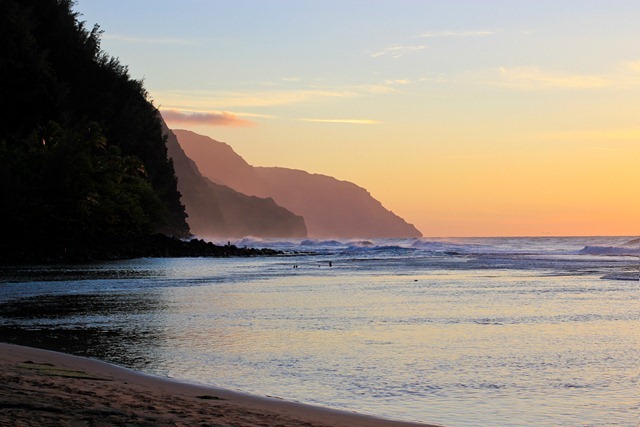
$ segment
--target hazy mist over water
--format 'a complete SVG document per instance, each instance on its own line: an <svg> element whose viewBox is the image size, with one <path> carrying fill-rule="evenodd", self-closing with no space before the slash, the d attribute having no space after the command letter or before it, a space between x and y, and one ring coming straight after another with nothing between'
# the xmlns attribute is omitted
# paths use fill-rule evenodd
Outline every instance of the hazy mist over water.
<svg viewBox="0 0 640 427"><path fill-rule="evenodd" d="M631 237L547 238L435 239L237 241L237 245L266 246L287 251L289 255L275 258L195 259L143 259L74 266L2 267L0 284L0 340L99 358L154 374L394 418L440 423L449 426L524 426L557 425L637 426L639 413L640 305L638 242Z"/></svg>

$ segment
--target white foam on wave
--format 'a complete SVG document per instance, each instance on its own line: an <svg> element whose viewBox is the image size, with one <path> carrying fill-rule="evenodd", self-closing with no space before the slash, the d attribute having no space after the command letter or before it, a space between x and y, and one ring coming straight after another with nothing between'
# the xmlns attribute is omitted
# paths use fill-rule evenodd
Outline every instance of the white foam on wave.
<svg viewBox="0 0 640 427"><path fill-rule="evenodd" d="M629 256L637 257L640 255L640 239L613 237L579 238L439 238L372 238L368 239L358 238L294 238L288 239L249 237L238 239L206 239L223 246L229 242L237 247L246 247L269 248L291 253L344 254L371 254L383 251L394 253L412 254L412 256L472 256L476 255L503 256Z"/></svg>
<svg viewBox="0 0 640 427"><path fill-rule="evenodd" d="M584 255L593 255L616 256L633 256L637 257L640 253L640 249L637 247L613 246L585 246L581 251L580 249L579 254Z"/></svg>

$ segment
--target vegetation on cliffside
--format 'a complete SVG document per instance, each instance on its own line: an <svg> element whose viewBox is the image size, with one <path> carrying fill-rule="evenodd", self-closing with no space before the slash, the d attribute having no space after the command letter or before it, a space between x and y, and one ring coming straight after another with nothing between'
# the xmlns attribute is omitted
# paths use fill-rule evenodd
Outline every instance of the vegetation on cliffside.
<svg viewBox="0 0 640 427"><path fill-rule="evenodd" d="M108 246L158 232L177 237L189 236L172 162L169 160L157 110L149 100L141 81L132 79L123 65L100 49L100 32L97 26L87 30L73 9L71 0L1 0L0 8L0 97L5 107L0 119L0 221L3 230L0 240L0 255L14 259L37 259L39 254L81 253L88 248Z"/></svg>

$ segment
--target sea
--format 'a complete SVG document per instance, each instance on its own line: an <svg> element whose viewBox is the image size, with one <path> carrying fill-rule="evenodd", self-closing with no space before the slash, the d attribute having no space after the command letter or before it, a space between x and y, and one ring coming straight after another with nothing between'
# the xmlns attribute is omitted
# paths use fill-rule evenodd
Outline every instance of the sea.
<svg viewBox="0 0 640 427"><path fill-rule="evenodd" d="M463 238L294 240L244 239L230 242L239 246L275 248L284 252L281 256L244 258L149 258L78 265L0 266L0 340L96 358L159 376L389 418L440 424L449 427L486 426L640 426L640 238L612 237Z"/></svg>

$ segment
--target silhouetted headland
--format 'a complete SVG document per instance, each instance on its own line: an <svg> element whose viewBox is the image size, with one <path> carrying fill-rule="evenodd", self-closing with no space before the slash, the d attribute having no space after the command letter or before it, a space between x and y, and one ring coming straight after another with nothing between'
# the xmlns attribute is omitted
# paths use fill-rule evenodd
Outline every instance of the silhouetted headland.
<svg viewBox="0 0 640 427"><path fill-rule="evenodd" d="M265 198L271 198L275 203L304 218L309 237L326 238L388 238L421 237L422 233L417 228L386 208L365 189L353 183L320 174L312 174L305 171L278 167L255 167L249 164L228 145L187 130L172 130L186 155L193 160L203 175L219 185L224 185L244 194Z"/></svg>

